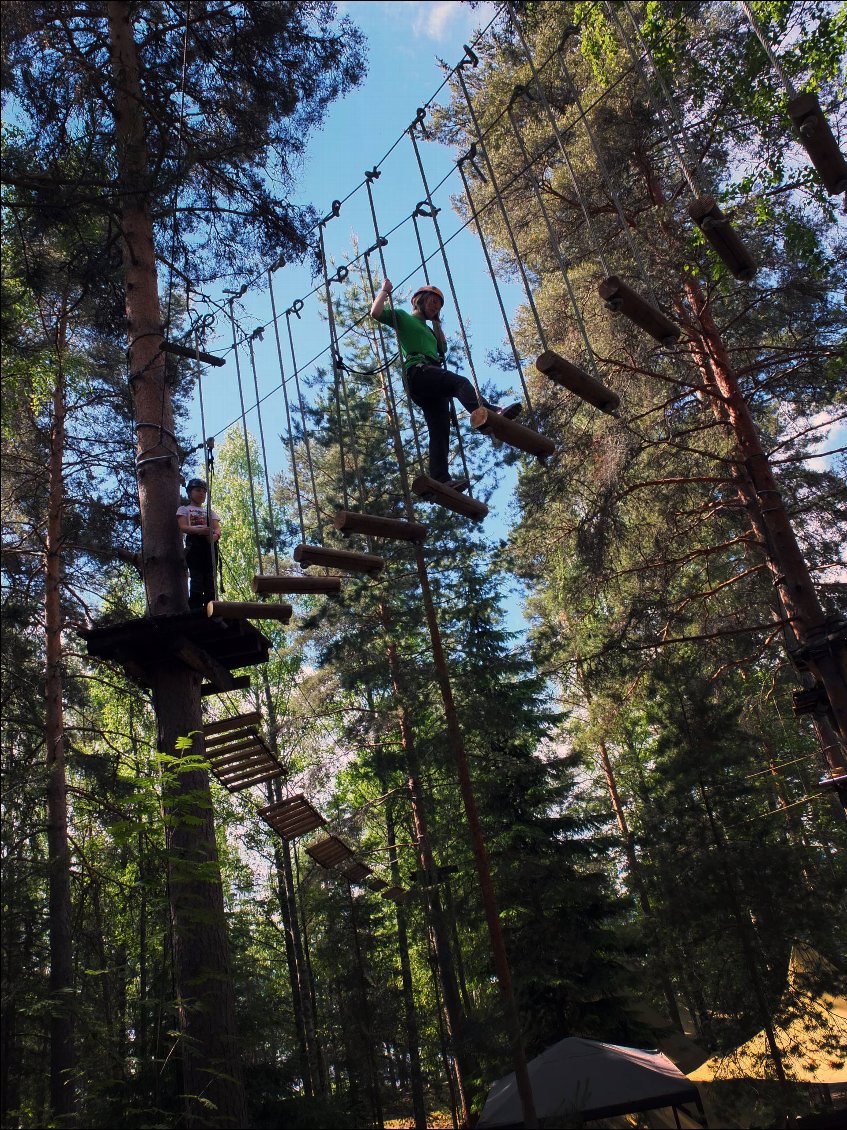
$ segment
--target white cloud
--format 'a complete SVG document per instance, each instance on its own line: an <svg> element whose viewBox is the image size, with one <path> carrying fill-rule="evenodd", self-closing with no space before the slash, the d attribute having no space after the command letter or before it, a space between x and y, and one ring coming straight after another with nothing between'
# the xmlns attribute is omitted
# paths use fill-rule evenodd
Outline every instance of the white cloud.
<svg viewBox="0 0 847 1130"><path fill-rule="evenodd" d="M448 31L458 15L462 5L456 0L443 0L437 3L428 2L424 0L423 4L415 2L412 6L416 9L412 23L412 29L415 36L430 38L443 43L448 37Z"/></svg>

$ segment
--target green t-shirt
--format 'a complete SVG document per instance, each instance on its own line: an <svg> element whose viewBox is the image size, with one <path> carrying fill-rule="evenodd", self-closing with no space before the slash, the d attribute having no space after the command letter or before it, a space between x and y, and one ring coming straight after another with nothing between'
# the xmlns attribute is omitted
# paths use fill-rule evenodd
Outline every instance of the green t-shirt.
<svg viewBox="0 0 847 1130"><path fill-rule="evenodd" d="M436 336L425 321L396 308L393 315L390 309L386 308L376 320L385 325L393 328L393 318L396 317L397 331L402 352L404 369L408 370L412 365L429 363L440 364L440 358Z"/></svg>

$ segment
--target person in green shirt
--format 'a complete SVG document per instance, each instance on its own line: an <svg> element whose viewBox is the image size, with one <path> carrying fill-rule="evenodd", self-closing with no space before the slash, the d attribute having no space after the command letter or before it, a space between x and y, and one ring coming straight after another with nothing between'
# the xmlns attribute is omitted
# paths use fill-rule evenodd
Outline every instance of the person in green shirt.
<svg viewBox="0 0 847 1130"><path fill-rule="evenodd" d="M412 314L399 309L385 310L386 302L394 287L389 279L385 279L371 307L370 316L387 327L396 324L410 398L423 412L429 435L429 473L431 477L457 490L466 490L470 483L466 478L451 479L448 467L451 399L456 398L469 413L478 407L486 407L512 420L521 412L521 404L513 404L505 408L496 407L478 395L470 380L446 370L444 363L447 347L446 341L440 322L440 313L444 303L443 293L435 286L421 286L411 298Z"/></svg>

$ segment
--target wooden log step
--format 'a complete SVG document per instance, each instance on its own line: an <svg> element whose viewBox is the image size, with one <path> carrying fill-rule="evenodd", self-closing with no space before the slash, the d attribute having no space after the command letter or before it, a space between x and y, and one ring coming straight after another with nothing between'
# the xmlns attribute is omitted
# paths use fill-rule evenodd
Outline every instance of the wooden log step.
<svg viewBox="0 0 847 1130"><path fill-rule="evenodd" d="M413 481L411 489L417 495L427 502L435 503L463 516L482 521L489 513L487 505L479 501L449 487L428 475L420 475Z"/></svg>
<svg viewBox="0 0 847 1130"><path fill-rule="evenodd" d="M599 294L604 300L608 309L622 314L663 344L671 347L680 337L680 327L673 322L616 276L610 276L599 285Z"/></svg>
<svg viewBox="0 0 847 1130"><path fill-rule="evenodd" d="M350 572L361 572L374 575L382 571L384 567L384 560L381 556L340 549L329 548L301 543L295 548L293 557L303 568L314 565L340 569Z"/></svg>
<svg viewBox="0 0 847 1130"><path fill-rule="evenodd" d="M208 737L220 734L230 730L241 729L261 723L261 714L255 710L205 724L203 728L204 737Z"/></svg>
<svg viewBox="0 0 847 1130"><path fill-rule="evenodd" d="M310 593L337 594L341 589L341 578L332 576L321 577L317 576L289 575L255 575L252 584L253 591L258 594L266 593L281 594L306 594Z"/></svg>
<svg viewBox="0 0 847 1130"><path fill-rule="evenodd" d="M213 601L208 603L206 607L208 616L233 619L273 619L285 624L290 620L293 610L291 605L282 603L276 604L264 604L256 602L235 602Z"/></svg>
<svg viewBox="0 0 847 1130"><path fill-rule="evenodd" d="M417 542L423 541L428 533L427 526L416 522L362 513L357 513L341 510L335 514L334 524L337 530L344 534L358 533L378 537Z"/></svg>
<svg viewBox="0 0 847 1130"><path fill-rule="evenodd" d="M515 448L536 456L549 456L555 452L555 444L547 437L513 420L508 419L491 409L480 407L473 411L470 418L472 427L484 433L489 434Z"/></svg>
<svg viewBox="0 0 847 1130"><path fill-rule="evenodd" d="M552 350L547 350L540 355L535 363L537 369L555 383L569 390L582 399L609 414L615 415L620 404L619 396L596 379Z"/></svg>
<svg viewBox="0 0 847 1130"><path fill-rule="evenodd" d="M787 109L801 142L830 195L837 195L847 191L847 160L840 150L815 93L804 93L789 101Z"/></svg>
<svg viewBox="0 0 847 1130"><path fill-rule="evenodd" d="M251 683L249 674L248 675L238 676L232 678L232 686L228 689L235 690L246 689L250 687ZM211 683L203 683L200 690L201 696L206 697L223 693L219 687Z"/></svg>
<svg viewBox="0 0 847 1130"><path fill-rule="evenodd" d="M754 257L733 228L728 218L722 212L712 195L706 195L694 199L689 206L689 213L703 234L709 244L735 277L741 281L750 281L757 273L758 265Z"/></svg>

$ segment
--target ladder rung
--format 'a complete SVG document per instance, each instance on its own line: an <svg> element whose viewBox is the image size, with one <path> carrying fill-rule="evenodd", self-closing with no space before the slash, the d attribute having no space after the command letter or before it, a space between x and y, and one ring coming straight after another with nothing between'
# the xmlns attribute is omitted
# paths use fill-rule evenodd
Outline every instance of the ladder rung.
<svg viewBox="0 0 847 1130"><path fill-rule="evenodd" d="M428 475L420 475L412 483L412 491L427 502L433 502L441 505L450 510L463 516L478 520L484 519L489 512L486 504L451 488Z"/></svg>
<svg viewBox="0 0 847 1130"><path fill-rule="evenodd" d="M488 408L480 407L471 412L471 426L478 430L489 434L511 446L535 456L547 456L555 453L555 444L547 437Z"/></svg>
<svg viewBox="0 0 847 1130"><path fill-rule="evenodd" d="M377 574L384 568L384 559L380 556L347 550L313 546L302 543L295 548L293 558L303 567L314 565L343 569L347 571Z"/></svg>
<svg viewBox="0 0 847 1130"><path fill-rule="evenodd" d="M336 529L345 534L358 533L378 537L417 542L423 541L429 530L422 523L375 515L341 510L336 513L334 521Z"/></svg>

